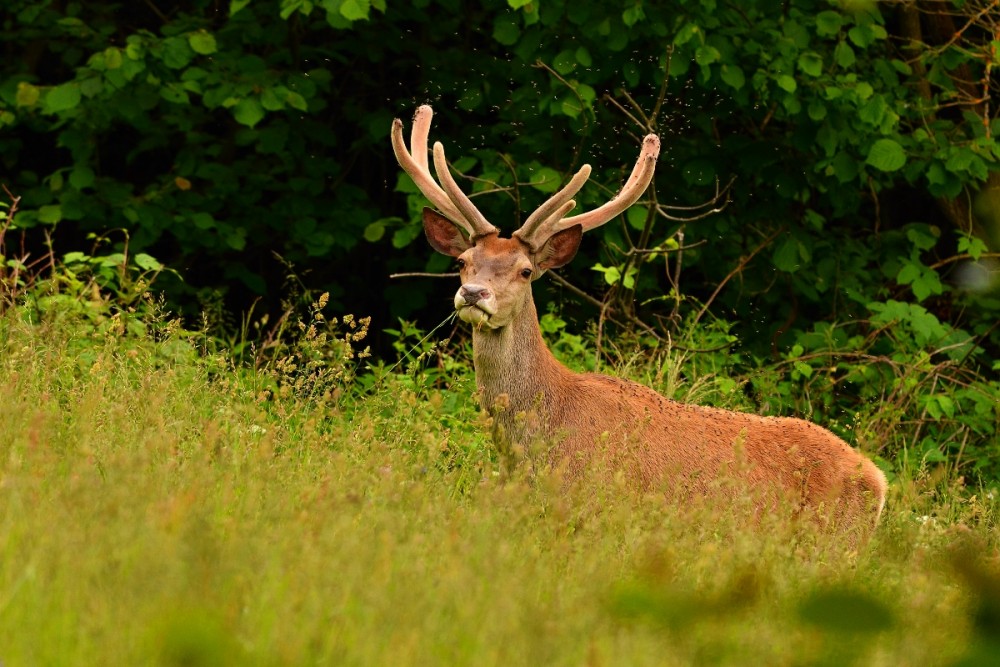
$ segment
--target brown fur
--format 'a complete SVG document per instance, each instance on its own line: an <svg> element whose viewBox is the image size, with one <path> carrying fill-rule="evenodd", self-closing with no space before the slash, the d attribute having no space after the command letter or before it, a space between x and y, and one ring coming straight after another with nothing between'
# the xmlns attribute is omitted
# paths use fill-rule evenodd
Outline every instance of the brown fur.
<svg viewBox="0 0 1000 667"><path fill-rule="evenodd" d="M754 493L759 512L781 498L840 524L874 526L882 509L887 487L883 473L867 458L826 429L801 419L767 417L676 402L634 382L598 374L576 374L557 362L541 338L530 282L545 270L569 262L579 245L579 232L555 236L534 254L518 239L502 239L493 233L471 244L446 220L430 210L424 212L427 236L436 249L460 258L463 288L485 289L492 301L482 304L489 317L457 298L461 318L473 323L474 362L481 403L494 417L494 438L501 450L530 449L535 442L551 442L547 462L564 466L569 479L576 479L596 463L621 469L633 486L641 490L674 489L685 495ZM740 481L741 485L718 485L722 475ZM531 279L521 275L526 267L533 269Z"/></svg>

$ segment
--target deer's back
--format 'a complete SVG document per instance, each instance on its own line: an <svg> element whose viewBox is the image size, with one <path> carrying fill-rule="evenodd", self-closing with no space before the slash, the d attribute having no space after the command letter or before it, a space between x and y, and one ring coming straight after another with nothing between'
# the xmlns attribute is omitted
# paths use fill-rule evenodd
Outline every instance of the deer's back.
<svg viewBox="0 0 1000 667"><path fill-rule="evenodd" d="M841 503L849 514L865 506L881 509L886 489L884 474L867 458L832 433L815 424L796 418L768 417L682 403L665 398L647 387L622 379L594 374L573 375L551 405L552 425L559 441L554 453L567 462L572 475L592 463L596 457L626 471L642 488L679 485L695 494L717 489L719 477L727 476L743 480L755 490L778 492L807 506Z"/></svg>

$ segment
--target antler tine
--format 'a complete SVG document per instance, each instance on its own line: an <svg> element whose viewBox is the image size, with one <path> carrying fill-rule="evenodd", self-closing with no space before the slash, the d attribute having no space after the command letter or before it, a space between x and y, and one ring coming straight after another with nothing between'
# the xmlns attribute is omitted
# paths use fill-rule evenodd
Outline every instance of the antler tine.
<svg viewBox="0 0 1000 667"><path fill-rule="evenodd" d="M591 211L567 218L559 219L553 216L542 224L546 227L551 227L553 233L580 224L585 232L605 224L631 206L645 191L653 177L660 148L659 138L653 133L645 137L639 157L627 181L618 195L603 205Z"/></svg>
<svg viewBox="0 0 1000 667"><path fill-rule="evenodd" d="M590 164L585 164L562 189L539 207L529 216L521 227L512 235L519 238L534 249L536 245L536 236L544 236L547 221L560 219L575 206L575 202L567 207L568 203L572 202L572 197L580 190L587 180L591 172Z"/></svg>
<svg viewBox="0 0 1000 667"><path fill-rule="evenodd" d="M428 105L422 105L415 111L411 133L410 147L412 156L422 170L429 173L429 167L427 153L429 132L433 115L433 109Z"/></svg>
<svg viewBox="0 0 1000 667"><path fill-rule="evenodd" d="M471 235L473 231L470 225L464 221L461 215L452 203L445 192L434 181L426 167L422 168L418 160L406 150L402 135L402 120L394 119L392 126L391 137L393 149L398 162L405 172L411 177L418 188L437 209L447 218L464 229ZM426 139L424 139L425 153L426 154ZM423 158L426 165L426 156Z"/></svg>
<svg viewBox="0 0 1000 667"><path fill-rule="evenodd" d="M418 188L437 209L454 224L462 228L472 237L494 233L498 230L488 223L484 217L458 187L445 168L446 179L439 176L445 188L436 182L430 172L427 151L428 138L433 112L429 105L420 105L414 116L410 145L412 152L406 148L403 138L403 122L397 118L392 122L391 139L394 153L401 167L411 177Z"/></svg>
<svg viewBox="0 0 1000 667"><path fill-rule="evenodd" d="M435 142L433 149L434 164L438 179L451 200L463 215L464 219L471 225L474 231L471 237L483 236L499 232L497 228L487 221L481 212L477 209L468 196L463 193L451 174L445 157L443 145L439 142Z"/></svg>

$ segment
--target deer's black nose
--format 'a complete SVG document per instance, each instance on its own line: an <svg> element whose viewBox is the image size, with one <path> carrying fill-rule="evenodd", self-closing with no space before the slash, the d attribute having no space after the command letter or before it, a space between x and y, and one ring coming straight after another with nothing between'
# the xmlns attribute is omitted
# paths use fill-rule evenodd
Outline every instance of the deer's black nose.
<svg viewBox="0 0 1000 667"><path fill-rule="evenodd" d="M471 284L461 286L459 294L466 304L470 306L475 304L490 297L490 291L485 287Z"/></svg>

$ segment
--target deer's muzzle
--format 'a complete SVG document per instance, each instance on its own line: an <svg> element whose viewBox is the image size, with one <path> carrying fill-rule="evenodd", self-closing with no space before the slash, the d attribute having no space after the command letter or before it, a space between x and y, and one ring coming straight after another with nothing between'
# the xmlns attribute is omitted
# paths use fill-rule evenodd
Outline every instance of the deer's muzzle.
<svg viewBox="0 0 1000 667"><path fill-rule="evenodd" d="M486 323L495 312L495 297L487 287L470 283L462 286L455 295L454 302L455 307L459 312L459 317L465 321L474 324Z"/></svg>

